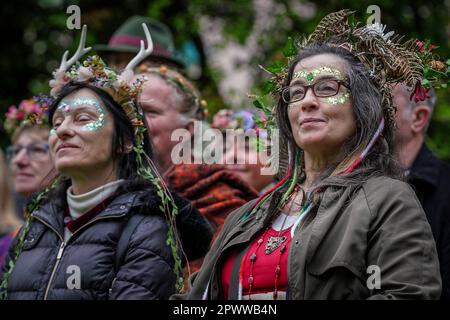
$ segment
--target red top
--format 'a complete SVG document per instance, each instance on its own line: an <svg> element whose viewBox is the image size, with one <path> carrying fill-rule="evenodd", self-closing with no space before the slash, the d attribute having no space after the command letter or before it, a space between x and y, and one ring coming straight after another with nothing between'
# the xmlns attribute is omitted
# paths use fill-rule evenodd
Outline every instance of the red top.
<svg viewBox="0 0 450 320"><path fill-rule="evenodd" d="M257 234L244 256L242 263L242 280L243 290L242 295L247 295L249 290L249 285L248 281L250 274L251 267L250 256L256 252L256 259L253 268L253 284L251 294L273 292L275 288L275 271L279 262L281 270L277 286L278 291L287 291L288 276L287 271L289 250L291 239L291 227L280 232L270 228ZM224 297L226 300L228 297L228 292L230 284L231 270L237 254L236 250L231 252L224 261L222 268L221 279ZM285 251L281 255L280 260L280 251L282 244L270 254L265 254L265 247L270 237L277 237L280 236L285 236L287 239L282 243L286 245ZM258 248L258 242L262 236L263 242Z"/></svg>

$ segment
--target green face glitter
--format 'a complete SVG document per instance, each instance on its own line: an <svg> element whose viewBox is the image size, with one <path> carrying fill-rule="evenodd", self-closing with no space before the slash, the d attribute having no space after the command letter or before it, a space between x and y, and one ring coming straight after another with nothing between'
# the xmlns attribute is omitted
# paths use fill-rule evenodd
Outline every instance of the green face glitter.
<svg viewBox="0 0 450 320"><path fill-rule="evenodd" d="M89 98L78 98L71 100L65 100L61 101L57 108L57 111L62 111L63 114L66 115L73 113L77 108L83 107L93 108L99 113L98 119L90 123L83 125L81 128L82 131L95 131L101 129L106 123L106 114L104 108L99 104L97 100ZM56 129L51 129L49 135L51 136L56 133Z"/></svg>
<svg viewBox="0 0 450 320"><path fill-rule="evenodd" d="M318 75L330 75L334 76L338 79L340 80L344 80L345 78L342 74L340 70L330 67L325 66L318 68L311 71L303 71L303 70L295 72L293 76L293 79L303 78L304 79L310 84L313 82Z"/></svg>

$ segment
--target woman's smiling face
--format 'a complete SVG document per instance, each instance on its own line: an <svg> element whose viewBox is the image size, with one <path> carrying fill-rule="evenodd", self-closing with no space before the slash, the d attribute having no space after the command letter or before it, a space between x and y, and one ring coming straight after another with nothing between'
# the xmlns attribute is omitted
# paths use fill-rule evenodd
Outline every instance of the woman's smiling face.
<svg viewBox="0 0 450 320"><path fill-rule="evenodd" d="M87 175L91 172L98 172L100 170L110 170L114 172L114 162L112 158L112 144L114 124L111 114L105 107L101 99L91 90L86 88L83 88L73 92L62 99L53 115L52 119L53 127L50 133L49 142L51 153L57 170L61 173L70 177L77 174Z"/></svg>
<svg viewBox="0 0 450 320"><path fill-rule="evenodd" d="M340 149L343 145L355 132L356 127L351 100L351 93L344 85L340 85L339 89L336 95L328 97L317 97L313 92L312 88L308 88L303 99L288 104L288 115L293 135L297 145L307 152L333 154L338 154ZM295 67L292 79L290 83L290 87L298 85L311 85L328 80L347 81L347 76L346 71L347 63L341 58L332 54L320 54L300 60ZM328 90L326 87L321 90Z"/></svg>

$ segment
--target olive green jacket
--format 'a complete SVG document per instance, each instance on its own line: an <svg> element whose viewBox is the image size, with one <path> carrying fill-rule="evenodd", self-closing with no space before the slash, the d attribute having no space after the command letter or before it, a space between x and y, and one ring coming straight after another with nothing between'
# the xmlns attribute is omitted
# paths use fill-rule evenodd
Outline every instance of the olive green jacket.
<svg viewBox="0 0 450 320"><path fill-rule="evenodd" d="M438 259L434 240L423 210L413 191L406 183L386 177L375 177L357 187L329 187L324 193L317 208L309 213L298 226L290 246L288 268L288 299L439 299L441 292L441 282ZM182 295L173 295L171 299L223 299L220 279L221 259L231 247L250 242L253 236L268 225L277 210L277 203L282 196L276 192L268 205L264 205L250 218L242 221L241 216L252 206L253 201L236 210L228 216L222 231L206 256L201 270L190 277L188 291Z"/></svg>

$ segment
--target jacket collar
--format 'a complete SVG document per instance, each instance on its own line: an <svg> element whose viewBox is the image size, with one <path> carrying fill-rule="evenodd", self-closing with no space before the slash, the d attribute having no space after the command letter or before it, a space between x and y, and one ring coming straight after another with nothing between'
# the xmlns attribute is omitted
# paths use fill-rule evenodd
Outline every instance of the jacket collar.
<svg viewBox="0 0 450 320"><path fill-rule="evenodd" d="M432 186L435 187L437 186L437 182L439 179L439 161L430 151L425 144L423 144L411 168L408 178L408 180L412 181L417 180L423 181Z"/></svg>
<svg viewBox="0 0 450 320"><path fill-rule="evenodd" d="M143 203L139 196L145 193L143 191L123 193L119 195L103 210L93 219L96 219L112 217L125 216L130 211L132 207L139 205ZM32 216L40 220L52 228L61 236L64 234L64 217L63 212L65 209L60 201L50 201L36 211L32 213Z"/></svg>

